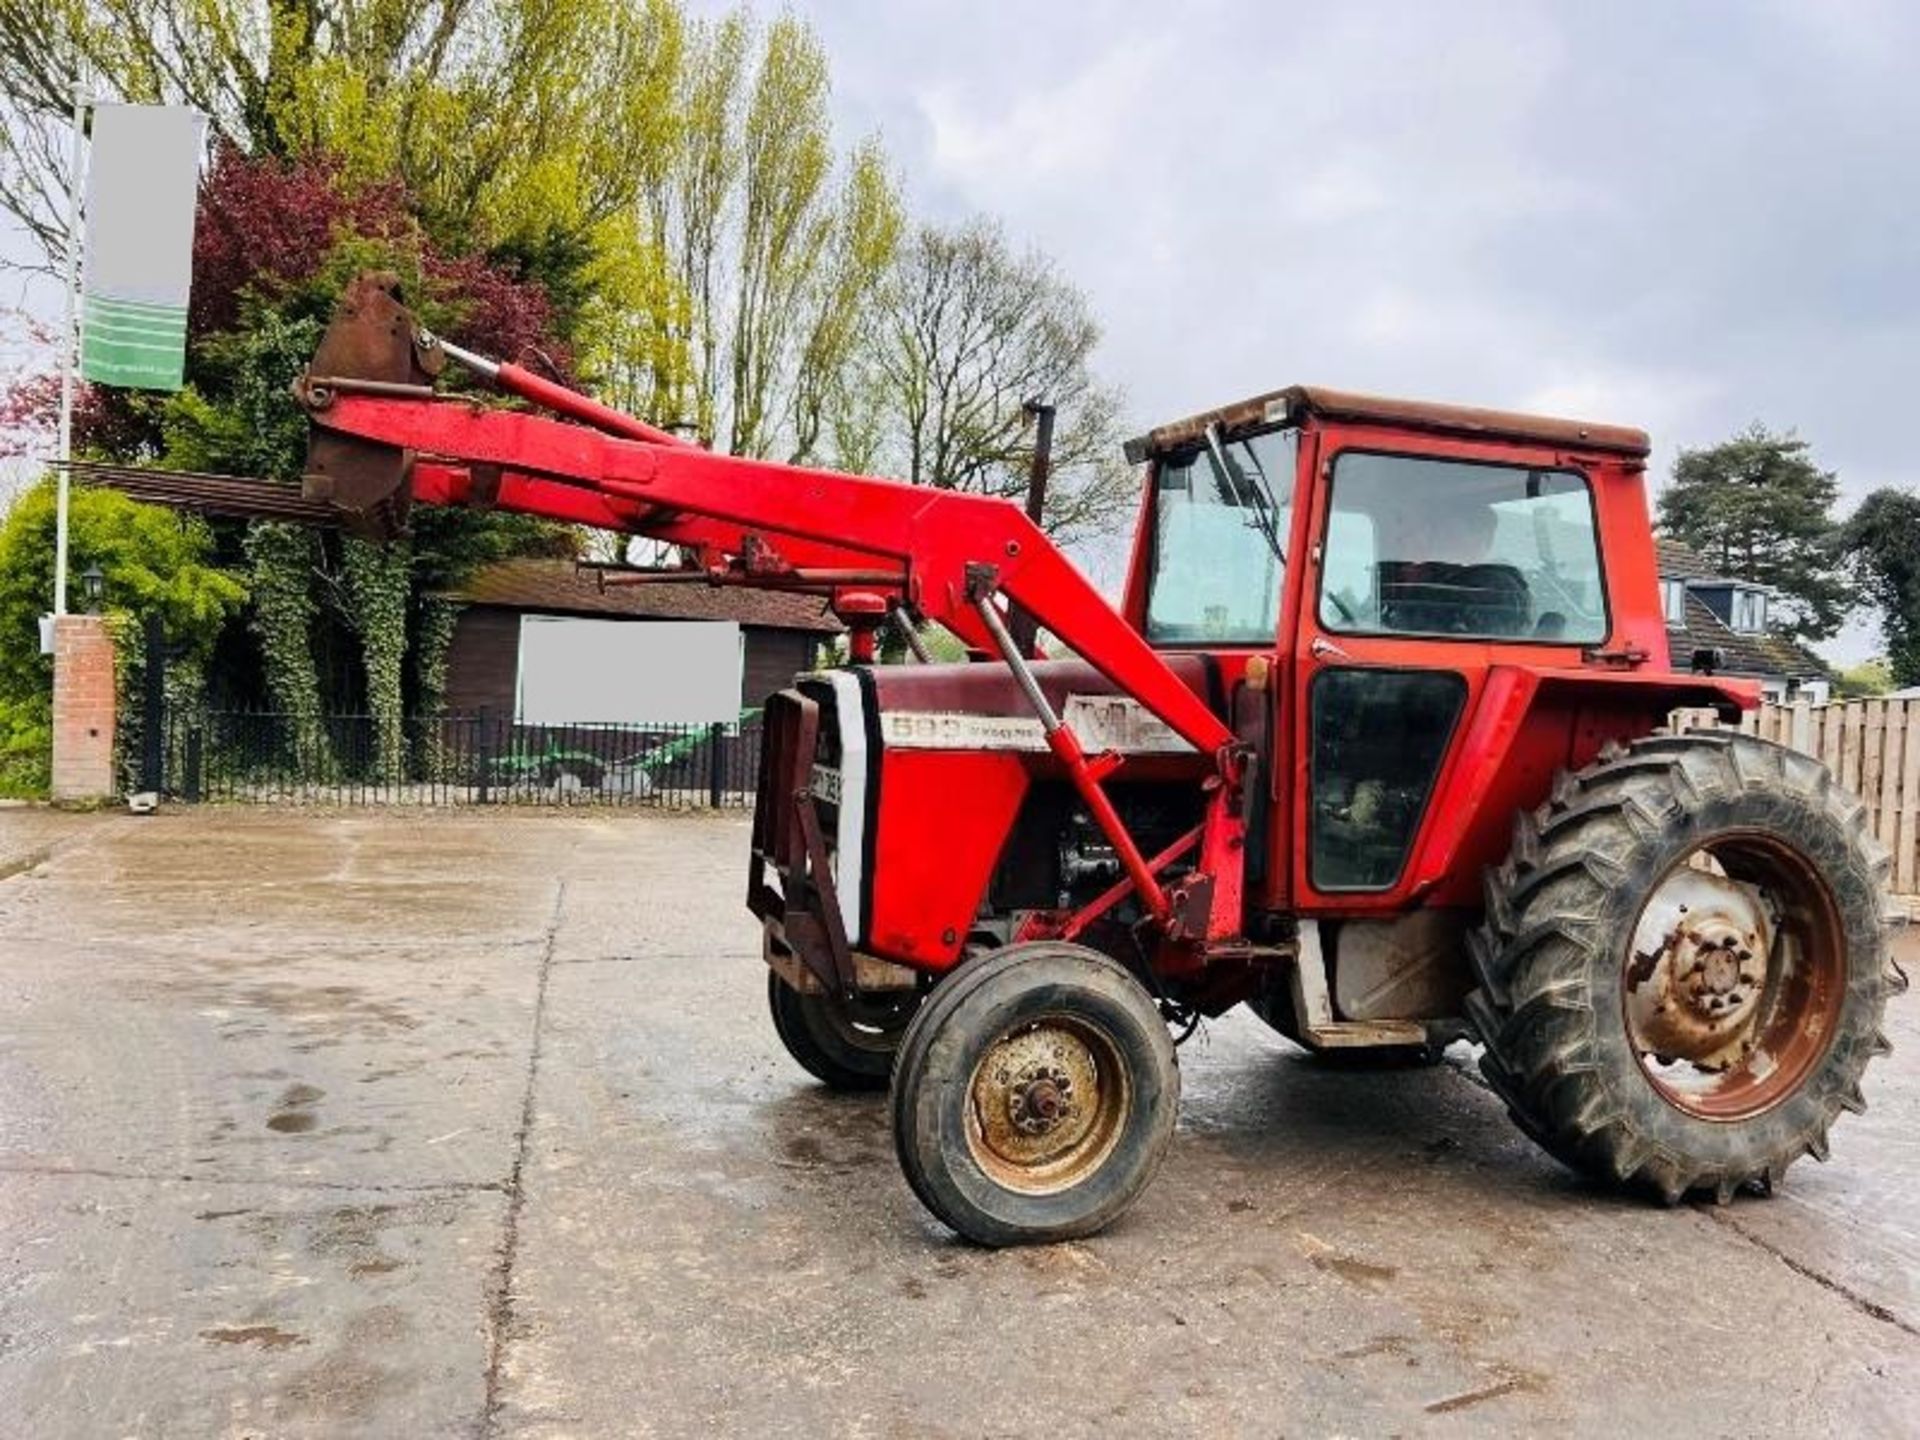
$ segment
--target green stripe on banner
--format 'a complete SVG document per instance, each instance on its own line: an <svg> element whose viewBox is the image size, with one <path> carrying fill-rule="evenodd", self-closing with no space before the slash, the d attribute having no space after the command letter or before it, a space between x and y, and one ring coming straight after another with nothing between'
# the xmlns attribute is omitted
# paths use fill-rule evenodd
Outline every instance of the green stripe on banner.
<svg viewBox="0 0 1920 1440"><path fill-rule="evenodd" d="M184 323L167 324L156 322L128 322L116 320L105 320L93 315L87 315L84 323L90 328L104 334L134 338L144 338L180 344L185 334Z"/></svg>
<svg viewBox="0 0 1920 1440"><path fill-rule="evenodd" d="M175 391L182 386L187 317L184 307L123 300L108 296L86 295L83 307L81 374L88 381L118 386Z"/></svg>
<svg viewBox="0 0 1920 1440"><path fill-rule="evenodd" d="M149 302L125 299L99 294L88 294L85 299L89 305L105 311L121 312L133 315L154 315L171 317L184 314L181 305L159 302Z"/></svg>
<svg viewBox="0 0 1920 1440"><path fill-rule="evenodd" d="M185 331L183 325L168 326L109 322L103 323L92 317L88 317L86 323L88 328L103 336L177 345L183 342Z"/></svg>
<svg viewBox="0 0 1920 1440"><path fill-rule="evenodd" d="M182 329L186 322L186 310L179 306L139 305L113 301L103 297L88 295L83 298L86 314L103 322L136 325L164 325Z"/></svg>

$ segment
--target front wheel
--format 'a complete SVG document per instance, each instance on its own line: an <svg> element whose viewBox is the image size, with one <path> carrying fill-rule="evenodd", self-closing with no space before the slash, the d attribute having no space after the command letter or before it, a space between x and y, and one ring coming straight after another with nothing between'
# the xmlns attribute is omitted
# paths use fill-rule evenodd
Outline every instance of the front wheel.
<svg viewBox="0 0 1920 1440"><path fill-rule="evenodd" d="M918 992L877 992L842 1003L823 993L802 993L791 986L776 972L768 970L769 1007L777 1034L788 1052L806 1070L833 1090L874 1091L886 1088L899 1041L921 999Z"/></svg>
<svg viewBox="0 0 1920 1440"><path fill-rule="evenodd" d="M913 1191L939 1219L975 1243L991 1246L1058 1241L1092 1234L1112 1222L1138 1198L1157 1171L1172 1138L1179 1101L1179 1075L1171 1037L1151 997L1125 969L1097 952L1061 942L1014 945L973 960L935 991L901 1042L890 1107L897 1155Z"/></svg>
<svg viewBox="0 0 1920 1440"><path fill-rule="evenodd" d="M1868 834L1864 809L1812 758L1736 733L1650 736L1558 781L1548 805L1518 821L1512 856L1487 879L1487 923L1469 941L1480 984L1467 1007L1486 1047L1481 1068L1521 1125L1549 1151L1577 1169L1675 1201L1697 1190L1724 1201L1744 1185L1769 1190L1802 1153L1826 1159L1829 1128L1840 1111L1866 1108L1859 1081L1870 1059L1890 1049L1881 1026L1886 999L1905 984L1886 953L1886 854Z"/></svg>

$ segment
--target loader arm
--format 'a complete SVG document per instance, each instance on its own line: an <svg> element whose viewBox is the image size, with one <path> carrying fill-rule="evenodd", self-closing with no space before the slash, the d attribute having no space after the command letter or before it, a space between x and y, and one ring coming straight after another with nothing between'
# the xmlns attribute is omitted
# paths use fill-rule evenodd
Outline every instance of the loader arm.
<svg viewBox="0 0 1920 1440"><path fill-rule="evenodd" d="M874 628L892 606L949 628L977 651L998 655L1014 673L1067 777L1112 846L1147 914L1180 946L1238 932L1243 822L1239 803L1246 747L1020 508L1007 501L713 452L519 367L465 351L422 330L400 301L392 277L368 274L351 282L306 373L293 386L311 422L305 493L332 502L352 526L391 534L414 502L507 509L677 543L697 555L697 569L669 577L819 591L854 628L854 658L871 659ZM1218 776L1209 793L1197 887L1170 893L1126 829L1101 783L1123 763L1117 754L1088 755L1046 698L1006 625L1014 604L1209 759ZM490 406L437 392L434 379L449 360L549 414Z"/></svg>
<svg viewBox="0 0 1920 1440"><path fill-rule="evenodd" d="M769 588L808 588L832 593L859 588L906 604L906 568L897 559L784 531L767 524L753 526L673 510L544 475L504 467L470 466L439 459L416 461L411 472L411 500L422 504L489 509L549 518L683 546L699 553L701 567L684 578L753 584ZM989 652L992 642L975 613L968 612L943 622L974 652Z"/></svg>
<svg viewBox="0 0 1920 1440"><path fill-rule="evenodd" d="M1232 750L1234 735L1019 508L1008 501L705 451L696 447L621 438L565 421L443 397L358 392L329 377L303 387L311 424L321 430L435 458L413 499L458 499L464 487L453 472L463 468L469 497L474 474L497 472L501 493L514 496L514 509L666 539L705 535L726 544L736 532L769 532L900 573L902 594L919 612L962 633L978 632L979 601L998 592L1020 604L1090 664L1206 755ZM690 528L689 518L720 523L716 529Z"/></svg>

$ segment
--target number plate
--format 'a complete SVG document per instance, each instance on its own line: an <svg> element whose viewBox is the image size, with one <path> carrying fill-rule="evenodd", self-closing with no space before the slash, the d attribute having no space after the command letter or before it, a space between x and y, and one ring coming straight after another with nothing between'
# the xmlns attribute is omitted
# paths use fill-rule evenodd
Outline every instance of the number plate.
<svg viewBox="0 0 1920 1440"><path fill-rule="evenodd" d="M841 802L842 788L841 774L838 769L815 763L811 770L809 791L817 800L836 805Z"/></svg>

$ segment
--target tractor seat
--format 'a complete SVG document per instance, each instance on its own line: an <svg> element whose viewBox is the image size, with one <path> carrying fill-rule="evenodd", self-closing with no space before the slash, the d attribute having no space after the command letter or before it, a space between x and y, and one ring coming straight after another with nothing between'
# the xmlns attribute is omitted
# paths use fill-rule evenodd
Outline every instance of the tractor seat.
<svg viewBox="0 0 1920 1440"><path fill-rule="evenodd" d="M1530 589L1517 567L1498 563L1462 564L1440 561L1413 562L1381 562L1379 570L1382 621L1388 629L1411 633L1526 637L1532 632Z"/></svg>

